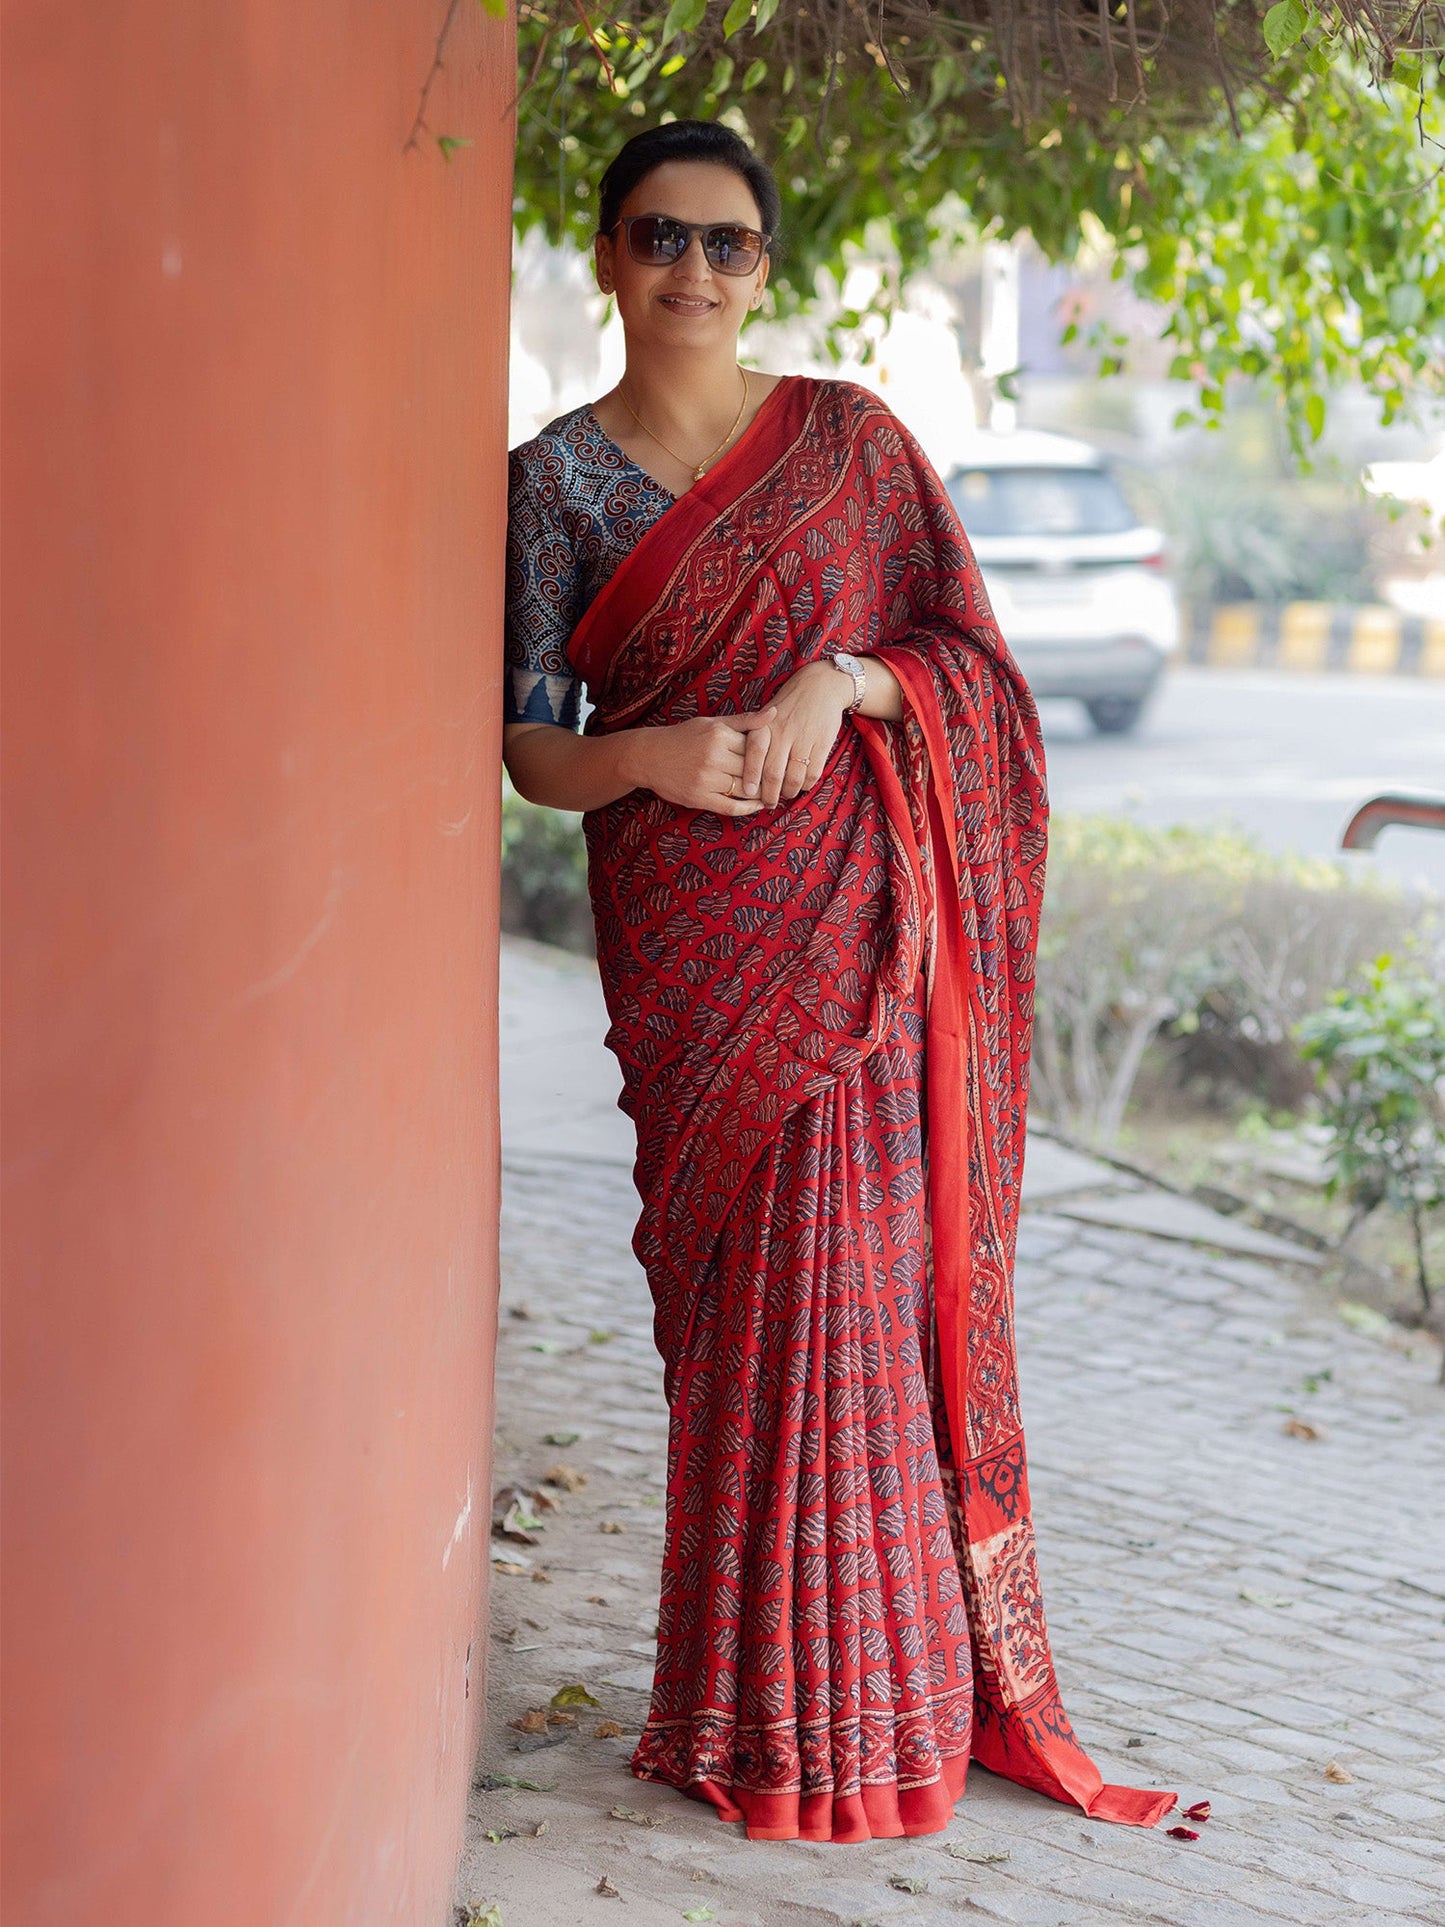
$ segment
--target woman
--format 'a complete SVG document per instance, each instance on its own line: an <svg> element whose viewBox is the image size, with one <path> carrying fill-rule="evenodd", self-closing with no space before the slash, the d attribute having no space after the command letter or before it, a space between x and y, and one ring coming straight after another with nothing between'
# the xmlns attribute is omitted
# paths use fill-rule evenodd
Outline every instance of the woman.
<svg viewBox="0 0 1445 1927"><path fill-rule="evenodd" d="M780 204L771 176L742 141L720 125L676 122L630 140L603 176L595 269L625 325L627 373L608 396L555 422L511 458L505 759L517 789L535 802L583 811L602 980L637 1141L638 1253L648 1275L671 1415L666 1540L654 1694L631 1770L707 1799L754 1837L852 1841L943 1829L970 1759L1098 1816L1152 1826L1175 1796L1106 1786L1073 1737L1055 1686L1036 1574L1015 1378L1011 1298L1047 799L1035 708L997 632L963 531L931 467L888 409L854 385L740 371L736 337L765 286ZM595 706L577 733L580 682Z"/></svg>

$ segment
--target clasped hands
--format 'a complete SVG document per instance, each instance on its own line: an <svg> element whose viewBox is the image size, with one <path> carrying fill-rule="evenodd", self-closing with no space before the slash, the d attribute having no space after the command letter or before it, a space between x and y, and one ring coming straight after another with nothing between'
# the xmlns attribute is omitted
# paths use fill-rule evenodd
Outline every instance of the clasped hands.
<svg viewBox="0 0 1445 1927"><path fill-rule="evenodd" d="M829 662L820 659L795 672L765 709L697 718L649 731L647 786L669 803L740 818L794 799L821 773L852 697L852 678Z"/></svg>

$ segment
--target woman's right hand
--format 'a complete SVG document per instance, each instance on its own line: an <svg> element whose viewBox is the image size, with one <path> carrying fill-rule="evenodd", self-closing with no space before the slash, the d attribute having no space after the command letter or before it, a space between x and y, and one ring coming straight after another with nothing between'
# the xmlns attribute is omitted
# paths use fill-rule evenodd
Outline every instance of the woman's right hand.
<svg viewBox="0 0 1445 1927"><path fill-rule="evenodd" d="M761 799L742 796L745 755L750 737L755 739L754 758L759 764L768 749L768 732L775 715L775 704L760 711L692 718L680 723L642 728L636 732L635 759L641 774L641 786L680 807L739 817L752 815L765 806Z"/></svg>

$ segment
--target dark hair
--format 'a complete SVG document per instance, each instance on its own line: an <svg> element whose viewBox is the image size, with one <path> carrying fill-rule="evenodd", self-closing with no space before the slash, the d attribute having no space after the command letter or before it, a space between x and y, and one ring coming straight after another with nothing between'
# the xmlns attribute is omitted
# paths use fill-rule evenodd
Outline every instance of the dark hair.
<svg viewBox="0 0 1445 1927"><path fill-rule="evenodd" d="M721 123L688 120L665 123L630 138L614 157L602 177L599 189L599 233L610 233L620 217L621 207L640 182L658 166L673 161L699 161L728 168L746 181L757 203L764 231L776 236L781 218L781 196L772 172L741 137Z"/></svg>

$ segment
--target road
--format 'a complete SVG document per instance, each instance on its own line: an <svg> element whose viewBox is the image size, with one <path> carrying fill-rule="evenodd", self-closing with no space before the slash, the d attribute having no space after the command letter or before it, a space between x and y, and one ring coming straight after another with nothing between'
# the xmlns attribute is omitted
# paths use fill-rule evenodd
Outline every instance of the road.
<svg viewBox="0 0 1445 1927"><path fill-rule="evenodd" d="M1337 855L1340 831L1357 803L1388 787L1445 790L1445 683L1406 678L1291 675L1182 668L1169 675L1134 737L1095 736L1079 708L1070 702L1042 702L1053 808L1060 812L1130 813L1153 824L1231 820L1273 847ZM1390 828L1371 854L1348 854L1345 860L1445 894L1445 834Z"/></svg>

